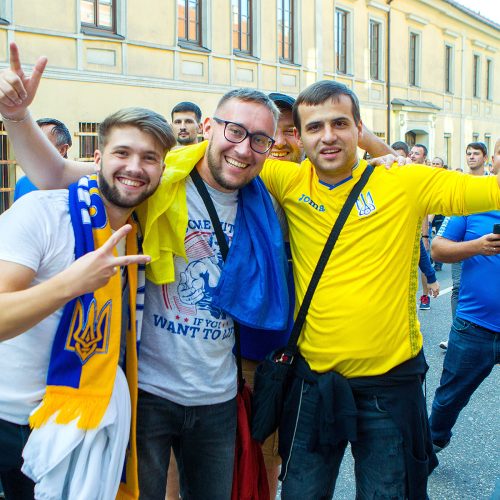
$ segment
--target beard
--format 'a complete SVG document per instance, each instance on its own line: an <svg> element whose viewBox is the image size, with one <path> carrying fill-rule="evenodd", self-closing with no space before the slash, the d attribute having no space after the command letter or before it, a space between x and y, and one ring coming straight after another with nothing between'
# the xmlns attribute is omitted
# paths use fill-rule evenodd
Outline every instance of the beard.
<svg viewBox="0 0 500 500"><path fill-rule="evenodd" d="M213 147L210 141L207 150L207 164L210 172L214 180L221 188L232 191L242 188L246 183L239 185L235 185L226 180L223 175L222 168L219 161L216 157L213 151Z"/></svg>
<svg viewBox="0 0 500 500"><path fill-rule="evenodd" d="M128 197L122 194L117 186L110 184L103 175L102 172L104 166L101 162L101 169L98 173L98 182L100 194L109 202L117 207L129 209L134 208L142 203L146 199L154 193L158 186L161 179L161 177L156 185L146 189L137 195ZM137 180L143 181L147 184L151 181L145 175Z"/></svg>
<svg viewBox="0 0 500 500"><path fill-rule="evenodd" d="M187 145L195 144L196 142L197 137L196 136L193 138L190 136L186 137L177 137L177 143L184 146Z"/></svg>

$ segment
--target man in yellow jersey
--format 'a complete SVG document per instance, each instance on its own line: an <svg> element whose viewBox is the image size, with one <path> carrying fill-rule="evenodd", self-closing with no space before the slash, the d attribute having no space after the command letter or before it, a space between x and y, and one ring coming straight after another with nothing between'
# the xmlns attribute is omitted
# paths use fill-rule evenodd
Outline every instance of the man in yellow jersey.
<svg viewBox="0 0 500 500"><path fill-rule="evenodd" d="M282 456L282 498L331 498L346 445L350 440L355 462L357 498L426 498L427 476L437 463L430 440L426 408L421 385L427 366L422 350L422 338L415 305L421 219L429 213L470 213L500 208L499 181L493 177L478 178L418 165L375 170L350 213L315 292L299 342L301 358L297 359L280 426L280 452ZM321 81L306 88L298 97L293 110L298 139L307 157L298 168L292 163L267 161L261 174L269 190L285 210L289 225L296 291L296 310L300 305L329 233L348 195L366 167L366 162L358 159L356 147L363 132L357 96L348 88L339 82Z"/></svg>

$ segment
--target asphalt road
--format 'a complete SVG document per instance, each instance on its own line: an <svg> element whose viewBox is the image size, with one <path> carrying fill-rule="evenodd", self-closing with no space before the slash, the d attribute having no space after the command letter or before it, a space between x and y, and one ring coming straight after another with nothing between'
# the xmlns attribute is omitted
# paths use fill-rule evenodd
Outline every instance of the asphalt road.
<svg viewBox="0 0 500 500"><path fill-rule="evenodd" d="M500 392L498 385L499 367L497 366L474 394L468 405L461 413L453 431L454 435L449 446L438 455L440 463L429 479L428 494L431 500L500 500L500 457L499 440L500 418ZM424 339L424 347L427 360L430 367L427 376L427 403L429 412L435 391L439 383L444 355L443 351L439 348L439 342L447 338L451 324L450 293L445 291L443 295L431 300L431 310L418 312ZM353 461L348 449L344 459L333 500L350 500L355 498L355 489L353 473ZM442 272L437 273L442 290L451 287L450 265L445 265Z"/></svg>
<svg viewBox="0 0 500 500"><path fill-rule="evenodd" d="M428 485L428 495L431 500L500 500L500 457L499 440L500 418L500 393L498 386L499 367L497 365L490 375L473 395L468 405L461 413L453 431L454 435L449 446L438 455L440 463L430 477ZM437 275L444 293L435 299L431 299L431 310L418 312L424 339L424 347L427 360L430 367L427 376L427 404L430 411L434 394L440 378L444 353L439 347L439 343L448 337L451 321L450 297L451 281L450 265L445 265ZM355 498L355 487L352 456L348 447L343 461L333 500L351 500Z"/></svg>

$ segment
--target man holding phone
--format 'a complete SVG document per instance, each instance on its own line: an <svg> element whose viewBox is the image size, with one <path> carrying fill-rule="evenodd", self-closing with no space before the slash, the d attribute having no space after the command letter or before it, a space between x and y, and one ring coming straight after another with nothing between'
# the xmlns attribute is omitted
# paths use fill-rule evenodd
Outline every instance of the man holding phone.
<svg viewBox="0 0 500 500"><path fill-rule="evenodd" d="M500 292L500 281L496 278L500 273L500 211L492 211L472 215L447 218L439 235L432 243L432 257L442 262L452 263L462 261L462 276L456 313L451 329L439 387L436 391L430 418L431 433L435 452L439 452L449 444L452 435L451 431L461 411L466 405L476 389L491 372L495 364L500 363L500 354L497 347L500 334L500 310L497 303ZM500 138L496 143L492 160L493 173L497 174L500 169Z"/></svg>

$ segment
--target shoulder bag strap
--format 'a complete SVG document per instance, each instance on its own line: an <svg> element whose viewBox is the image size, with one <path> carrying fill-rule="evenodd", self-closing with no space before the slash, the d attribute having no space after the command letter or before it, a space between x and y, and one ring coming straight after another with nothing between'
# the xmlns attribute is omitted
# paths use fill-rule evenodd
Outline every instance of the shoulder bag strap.
<svg viewBox="0 0 500 500"><path fill-rule="evenodd" d="M354 204L368 180L374 169L373 165L368 165L358 181L353 188L348 197L333 227L322 252L315 269L294 323L290 337L284 352L281 357L281 361L285 363L291 363L295 355L298 351L297 342L305 321L310 304L317 286L342 229Z"/></svg>

